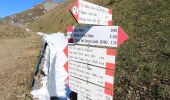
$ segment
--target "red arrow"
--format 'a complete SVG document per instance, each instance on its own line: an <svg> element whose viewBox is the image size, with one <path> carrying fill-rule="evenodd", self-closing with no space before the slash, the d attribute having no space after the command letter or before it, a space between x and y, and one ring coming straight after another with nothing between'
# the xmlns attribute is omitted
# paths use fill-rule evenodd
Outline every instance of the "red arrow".
<svg viewBox="0 0 170 100"><path fill-rule="evenodd" d="M68 47L67 45L64 49L64 52L68 59Z"/></svg>
<svg viewBox="0 0 170 100"><path fill-rule="evenodd" d="M64 52L68 59L68 47L67 45L64 49ZM68 60L64 65L64 67L67 73L68 73Z"/></svg>
<svg viewBox="0 0 170 100"><path fill-rule="evenodd" d="M120 28L122 27L118 27L118 42L117 46L119 47L122 43L128 39L128 35Z"/></svg>
<svg viewBox="0 0 170 100"><path fill-rule="evenodd" d="M68 73L68 60L64 65L64 67L67 73Z"/></svg>
<svg viewBox="0 0 170 100"><path fill-rule="evenodd" d="M79 18L78 20L79 16L79 7L78 3L79 5L78 0L76 0L75 4L69 9L69 10L74 17L77 22L78 22Z"/></svg>

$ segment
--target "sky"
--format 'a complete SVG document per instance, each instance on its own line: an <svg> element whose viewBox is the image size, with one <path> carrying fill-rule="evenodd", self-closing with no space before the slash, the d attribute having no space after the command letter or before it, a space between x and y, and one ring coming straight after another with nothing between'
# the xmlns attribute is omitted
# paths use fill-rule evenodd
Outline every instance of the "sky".
<svg viewBox="0 0 170 100"><path fill-rule="evenodd" d="M44 1L45 0L0 0L0 18L1 18L14 14L19 13L28 9L35 5ZM57 1L64 1L62 0L54 0Z"/></svg>

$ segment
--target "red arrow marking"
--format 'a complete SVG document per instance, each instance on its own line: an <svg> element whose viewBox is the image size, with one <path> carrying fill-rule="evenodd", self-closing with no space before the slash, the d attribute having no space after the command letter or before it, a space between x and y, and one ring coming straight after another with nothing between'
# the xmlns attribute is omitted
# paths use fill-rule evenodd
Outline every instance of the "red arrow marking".
<svg viewBox="0 0 170 100"><path fill-rule="evenodd" d="M112 26L113 24L112 20L108 21L108 26ZM112 9L109 9L109 14L113 15L112 14Z"/></svg>
<svg viewBox="0 0 170 100"><path fill-rule="evenodd" d="M113 84L106 82L105 83L105 88L112 89L113 89Z"/></svg>
<svg viewBox="0 0 170 100"><path fill-rule="evenodd" d="M105 94L112 96L113 96L113 90L110 90L105 88L104 93L105 91Z"/></svg>
<svg viewBox="0 0 170 100"><path fill-rule="evenodd" d="M107 49L107 55L116 56L116 50L112 49Z"/></svg>
<svg viewBox="0 0 170 100"><path fill-rule="evenodd" d="M106 68L105 74L111 76L115 75L113 74L115 73L111 70L107 70Z"/></svg>
<svg viewBox="0 0 170 100"><path fill-rule="evenodd" d="M76 0L75 4L69 9L69 10L74 17L77 22L78 22L79 18L79 4L78 0Z"/></svg>
<svg viewBox="0 0 170 100"><path fill-rule="evenodd" d="M112 21L108 21L108 26L112 26Z"/></svg>
<svg viewBox="0 0 170 100"><path fill-rule="evenodd" d="M109 14L112 14L112 9L109 9Z"/></svg>
<svg viewBox="0 0 170 100"><path fill-rule="evenodd" d="M73 27L71 26L67 26L67 32L73 32Z"/></svg>
<svg viewBox="0 0 170 100"><path fill-rule="evenodd" d="M118 48L122 43L128 39L128 35L120 28L122 27L118 27L118 42L117 46L118 44Z"/></svg>
<svg viewBox="0 0 170 100"><path fill-rule="evenodd" d="M67 45L64 49L64 52L68 59L68 47ZM68 74L68 60L64 65L64 67Z"/></svg>
<svg viewBox="0 0 170 100"><path fill-rule="evenodd" d="M64 67L67 73L68 73L68 60L64 65Z"/></svg>
<svg viewBox="0 0 170 100"><path fill-rule="evenodd" d="M68 47L67 45L64 49L64 52L68 59Z"/></svg>
<svg viewBox="0 0 170 100"><path fill-rule="evenodd" d="M106 68L108 69L115 70L115 64L106 62Z"/></svg>

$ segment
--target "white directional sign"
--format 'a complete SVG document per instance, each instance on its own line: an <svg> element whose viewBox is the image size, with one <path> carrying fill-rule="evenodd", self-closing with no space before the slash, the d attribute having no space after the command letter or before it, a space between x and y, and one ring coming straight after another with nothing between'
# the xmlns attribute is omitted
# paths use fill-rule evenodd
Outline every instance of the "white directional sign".
<svg viewBox="0 0 170 100"><path fill-rule="evenodd" d="M88 98L83 96L79 94L77 94L77 100L91 100L89 99Z"/></svg>
<svg viewBox="0 0 170 100"><path fill-rule="evenodd" d="M85 64L71 61L69 61L68 66L69 64L69 69L68 71L69 75L83 80L89 82L93 83L100 86L111 89L113 89L113 80L114 82L113 73L115 73L111 70L101 68L92 66L90 65Z"/></svg>
<svg viewBox="0 0 170 100"><path fill-rule="evenodd" d="M98 67L100 67L108 69L114 70L115 66L115 61L116 51L113 49L100 48L94 47L83 46L77 45L71 46L73 45L68 45L68 60L71 61L75 61L84 63L94 65Z"/></svg>
<svg viewBox="0 0 170 100"><path fill-rule="evenodd" d="M79 44L95 46L103 46L112 47L116 47L118 46L126 40L127 40L128 37L126 33L118 26L81 26L73 27L69 26L67 29L68 38L68 42L72 44Z"/></svg>
<svg viewBox="0 0 170 100"><path fill-rule="evenodd" d="M70 11L78 23L87 24L103 25L112 25L112 10L98 5L87 2L83 0L77 0L73 6L74 7L71 7Z"/></svg>
<svg viewBox="0 0 170 100"><path fill-rule="evenodd" d="M73 77L69 77L69 86L71 90L90 99L95 100L112 100L113 96L113 90L108 89L92 84L81 80Z"/></svg>

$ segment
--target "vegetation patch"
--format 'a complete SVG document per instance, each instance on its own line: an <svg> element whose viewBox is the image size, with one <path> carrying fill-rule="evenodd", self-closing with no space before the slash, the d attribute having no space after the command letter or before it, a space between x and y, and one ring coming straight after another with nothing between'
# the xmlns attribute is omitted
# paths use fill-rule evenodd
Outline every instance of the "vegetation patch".
<svg viewBox="0 0 170 100"><path fill-rule="evenodd" d="M30 36L30 32L26 32L25 30L18 27L12 26L1 26L0 29L0 39L5 39L18 38L24 38Z"/></svg>

